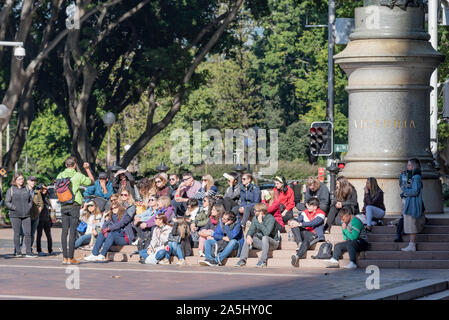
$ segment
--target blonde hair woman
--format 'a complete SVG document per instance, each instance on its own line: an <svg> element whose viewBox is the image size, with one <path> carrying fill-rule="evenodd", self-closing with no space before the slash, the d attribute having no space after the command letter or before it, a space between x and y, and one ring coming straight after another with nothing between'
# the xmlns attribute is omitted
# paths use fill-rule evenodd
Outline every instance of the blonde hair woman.
<svg viewBox="0 0 449 320"><path fill-rule="evenodd" d="M198 200L200 204L202 207L202 203L205 197L209 196L210 197L214 197L218 192L218 188L214 185L214 181L212 176L210 175L204 175L202 178L202 186L194 197L194 198Z"/></svg>

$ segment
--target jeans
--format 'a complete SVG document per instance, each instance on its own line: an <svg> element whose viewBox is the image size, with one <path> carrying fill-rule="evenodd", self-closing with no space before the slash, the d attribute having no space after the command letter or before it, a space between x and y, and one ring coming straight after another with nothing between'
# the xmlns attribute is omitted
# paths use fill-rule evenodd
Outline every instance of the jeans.
<svg viewBox="0 0 449 320"><path fill-rule="evenodd" d="M51 223L53 223L49 220L42 221L44 220L40 219L39 220L39 221L37 229L36 243L37 251L38 253L42 251L41 244L42 233L44 230L47 239L47 243L48 253L52 253L52 244L51 227Z"/></svg>
<svg viewBox="0 0 449 320"><path fill-rule="evenodd" d="M368 244L365 240L361 239L357 239L355 240L349 240L335 244L334 249L333 258L337 260L339 260L344 252L348 252L350 257L350 261L356 263L357 253L358 252L367 250Z"/></svg>
<svg viewBox="0 0 449 320"><path fill-rule="evenodd" d="M98 236L93 249L92 252L93 255L96 256L98 255L102 246L101 255L106 256L107 253L111 246L115 244L121 246L128 245L124 237L121 233L113 231L115 232L110 232L107 236L107 238L104 237L103 233L100 233Z"/></svg>
<svg viewBox="0 0 449 320"><path fill-rule="evenodd" d="M267 236L263 236L263 238L261 239L257 237L253 237L253 245L252 243L253 248L262 250L262 254L260 260L258 260L266 264L269 249L275 250L277 249L279 245L279 241L277 241L272 238ZM247 243L246 238L240 255L240 259L245 260L245 262L248 257L249 251L249 247Z"/></svg>
<svg viewBox="0 0 449 320"><path fill-rule="evenodd" d="M385 215L385 210L383 210L377 207L371 205L367 205L369 206L366 206L366 210L367 226L372 226L372 219L374 218L376 219L380 219L384 217Z"/></svg>
<svg viewBox="0 0 449 320"><path fill-rule="evenodd" d="M63 257L66 258L73 259L74 254L74 250L76 238L76 227L77 229L80 213L80 205L75 205L67 208L62 207L61 211L62 225L61 242L63 253ZM69 235L69 242L67 242L67 238Z"/></svg>
<svg viewBox="0 0 449 320"><path fill-rule="evenodd" d="M24 232L25 243L26 249L26 254L30 255L32 254L31 247L31 219L30 217L24 218L19 218L11 217L10 219L14 233L13 238L14 245L16 254L20 254L21 252L20 239L20 229L22 228Z"/></svg>
<svg viewBox="0 0 449 320"><path fill-rule="evenodd" d="M238 241L234 239L230 240L226 247L218 254L218 257L212 257L212 253L213 247L217 242L215 239L205 240L205 258L208 260L215 260L216 262L221 264L223 260L227 258L232 252L233 250L238 249L239 243Z"/></svg>
<svg viewBox="0 0 449 320"><path fill-rule="evenodd" d="M34 236L36 232L39 222L39 216L37 219L33 220L31 220L31 247L33 246L34 242ZM21 227L20 232L20 246L24 245L23 244L23 240L24 234L23 235L23 230Z"/></svg>
<svg viewBox="0 0 449 320"><path fill-rule="evenodd" d="M295 239L296 244L302 243L301 244L298 251L297 250L297 255L300 259L304 257L305 254L312 244L316 243L318 241L318 237L315 233L308 231L303 228L297 227L295 227L291 229Z"/></svg>
<svg viewBox="0 0 449 320"><path fill-rule="evenodd" d="M174 255L178 257L178 259L182 260L184 259L183 254L181 249L181 245L176 242L172 241L168 242L168 252L166 249L162 249L157 252L155 256L155 260L159 261L165 258L166 259L170 259L170 255Z"/></svg>
<svg viewBox="0 0 449 320"><path fill-rule="evenodd" d="M90 243L92 234L85 234L81 236L75 241L75 249L76 249L84 245L88 245Z"/></svg>

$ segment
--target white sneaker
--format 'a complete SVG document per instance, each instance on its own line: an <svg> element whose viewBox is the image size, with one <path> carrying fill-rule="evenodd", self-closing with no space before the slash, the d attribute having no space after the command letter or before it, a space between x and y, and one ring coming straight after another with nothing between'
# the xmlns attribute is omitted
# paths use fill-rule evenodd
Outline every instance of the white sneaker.
<svg viewBox="0 0 449 320"><path fill-rule="evenodd" d="M139 239L136 239L133 243L132 241L132 245L136 246L138 243Z"/></svg>
<svg viewBox="0 0 449 320"><path fill-rule="evenodd" d="M95 261L103 262L106 261L106 257L100 254L97 256L96 255L96 259Z"/></svg>
<svg viewBox="0 0 449 320"><path fill-rule="evenodd" d="M171 262L167 259L165 258L161 260L158 262L158 264L163 265L169 265L170 263Z"/></svg>
<svg viewBox="0 0 449 320"><path fill-rule="evenodd" d="M403 251L416 251L416 244L411 242L410 242L408 246L404 248L400 249Z"/></svg>
<svg viewBox="0 0 449 320"><path fill-rule="evenodd" d="M85 258L82 260L88 261L92 261L90 262L97 261L95 260L99 257L92 254L88 255L90 256L84 257Z"/></svg>
<svg viewBox="0 0 449 320"><path fill-rule="evenodd" d="M186 259L182 259L178 261L177 264L177 265L182 266L186 266L187 264L185 260Z"/></svg>
<svg viewBox="0 0 449 320"><path fill-rule="evenodd" d="M205 257L205 256L204 252L200 250L199 253L199 257Z"/></svg>
<svg viewBox="0 0 449 320"><path fill-rule="evenodd" d="M357 264L353 263L355 262L350 261L350 263L343 267L346 269L355 269L357 268Z"/></svg>
<svg viewBox="0 0 449 320"><path fill-rule="evenodd" d="M327 264L326 268L339 268L339 264L338 260L337 260L333 258L332 258L328 260L325 260L325 261Z"/></svg>

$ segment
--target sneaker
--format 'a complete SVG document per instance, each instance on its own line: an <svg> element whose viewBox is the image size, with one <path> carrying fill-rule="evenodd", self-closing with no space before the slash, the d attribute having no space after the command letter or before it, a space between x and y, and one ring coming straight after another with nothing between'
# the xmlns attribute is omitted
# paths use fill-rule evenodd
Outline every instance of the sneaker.
<svg viewBox="0 0 449 320"><path fill-rule="evenodd" d="M378 220L377 222L377 226L383 226L384 225L383 220Z"/></svg>
<svg viewBox="0 0 449 320"><path fill-rule="evenodd" d="M40 252L36 255L39 257L47 256L47 254L43 252Z"/></svg>
<svg viewBox="0 0 449 320"><path fill-rule="evenodd" d="M133 243L132 241L132 245L137 246L139 239L136 239Z"/></svg>
<svg viewBox="0 0 449 320"><path fill-rule="evenodd" d="M13 256L15 258L22 258L24 255L21 253L14 253Z"/></svg>
<svg viewBox="0 0 449 320"><path fill-rule="evenodd" d="M27 254L26 253L25 258L35 258L38 256L32 253L31 254Z"/></svg>
<svg viewBox="0 0 449 320"><path fill-rule="evenodd" d="M68 262L69 265L76 265L80 264L80 261L77 260L73 258L71 259L69 259Z"/></svg>
<svg viewBox="0 0 449 320"><path fill-rule="evenodd" d="M97 256L96 257L95 261L98 262L106 262L107 260L105 256L100 254Z"/></svg>
<svg viewBox="0 0 449 320"><path fill-rule="evenodd" d="M257 269L258 268L266 268L267 266L266 262L260 261L256 264Z"/></svg>
<svg viewBox="0 0 449 320"><path fill-rule="evenodd" d="M299 257L296 255L292 255L291 258L291 262L292 266L297 267L299 266Z"/></svg>
<svg viewBox="0 0 449 320"><path fill-rule="evenodd" d="M83 260L92 262L97 261L98 256L96 256L92 254L88 255L90 256L84 257L84 259ZM67 258L66 260L68 260Z"/></svg>
<svg viewBox="0 0 449 320"><path fill-rule="evenodd" d="M403 251L416 251L416 244L411 242L410 242L408 246L404 248L400 249Z"/></svg>
<svg viewBox="0 0 449 320"><path fill-rule="evenodd" d="M327 264L326 268L339 268L339 264L338 260L337 260L333 258L332 258L328 260L325 260L325 261Z"/></svg>
<svg viewBox="0 0 449 320"><path fill-rule="evenodd" d="M371 226L366 226L365 228L367 232L372 232L372 228L374 227Z"/></svg>
<svg viewBox="0 0 449 320"><path fill-rule="evenodd" d="M241 259L242 260L240 260L233 266L236 267L242 267L246 265L246 261Z"/></svg>
<svg viewBox="0 0 449 320"><path fill-rule="evenodd" d="M350 263L343 267L346 269L355 269L357 268L357 264L353 263L355 262L350 261Z"/></svg>
<svg viewBox="0 0 449 320"><path fill-rule="evenodd" d="M203 251L201 250L199 250L199 257L205 257L205 255Z"/></svg>
<svg viewBox="0 0 449 320"><path fill-rule="evenodd" d="M185 259L180 259L177 263L178 266L187 266L187 261L186 263Z"/></svg>
<svg viewBox="0 0 449 320"><path fill-rule="evenodd" d="M216 261L207 259L205 260L198 261L200 262L198 263L202 266L218 266L218 263Z"/></svg>
<svg viewBox="0 0 449 320"><path fill-rule="evenodd" d="M69 264L68 260L70 259L67 258L63 258L62 264L66 265Z"/></svg>
<svg viewBox="0 0 449 320"><path fill-rule="evenodd" d="M165 259L160 260L158 263L158 264L163 265L169 265L170 263L169 259L163 258Z"/></svg>

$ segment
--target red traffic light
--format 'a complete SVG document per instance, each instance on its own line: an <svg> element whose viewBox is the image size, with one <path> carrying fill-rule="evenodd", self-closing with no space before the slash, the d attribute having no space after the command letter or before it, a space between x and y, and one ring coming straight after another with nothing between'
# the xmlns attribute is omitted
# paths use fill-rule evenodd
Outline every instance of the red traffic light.
<svg viewBox="0 0 449 320"><path fill-rule="evenodd" d="M339 169L344 169L345 165L345 163L343 162L339 162L337 166L338 166Z"/></svg>
<svg viewBox="0 0 449 320"><path fill-rule="evenodd" d="M318 127L316 130L317 134L322 135L324 131L322 127Z"/></svg>
<svg viewBox="0 0 449 320"><path fill-rule="evenodd" d="M317 132L316 128L312 127L311 129L310 127L310 133L311 135L315 135Z"/></svg>

